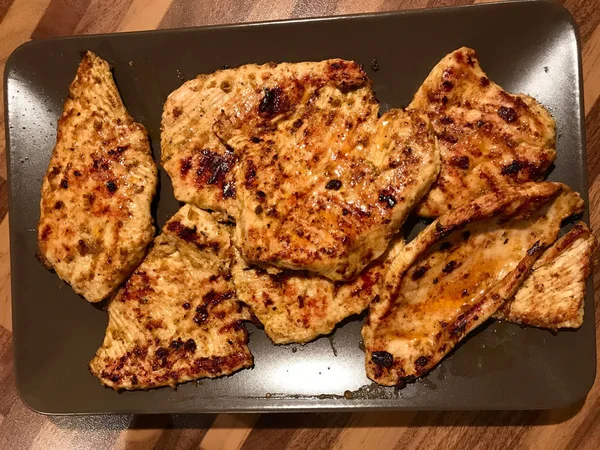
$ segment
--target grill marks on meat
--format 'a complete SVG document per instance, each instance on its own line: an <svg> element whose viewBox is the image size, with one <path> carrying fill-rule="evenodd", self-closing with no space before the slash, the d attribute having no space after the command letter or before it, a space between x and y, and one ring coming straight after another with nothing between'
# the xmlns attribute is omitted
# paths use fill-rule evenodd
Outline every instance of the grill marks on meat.
<svg viewBox="0 0 600 450"><path fill-rule="evenodd" d="M395 385L403 380L421 376L428 372L461 340L471 331L493 315L504 302L511 299L544 249L555 241L563 219L583 210L582 199L567 187L556 183L525 183L500 192L490 193L439 218L407 245L405 250L395 257L385 279L380 301L371 304L368 319L362 331L365 344L367 375L376 382L385 385ZM377 363L376 352L386 352L392 355L392 364L386 367ZM444 270L453 261L453 271ZM420 267L428 267L424 274Z"/></svg>
<svg viewBox="0 0 600 450"><path fill-rule="evenodd" d="M597 245L596 239L586 224L580 222L575 225L573 229L560 239L537 260L531 273L517 292L514 298L500 307L493 317L524 325L546 328L557 330L561 328L578 328L583 324L584 303L586 292L586 281L591 271L592 255Z"/></svg>
<svg viewBox="0 0 600 450"><path fill-rule="evenodd" d="M439 170L437 146L429 120L421 113L392 110L378 119L378 105L367 76L356 63L342 60L329 60L313 63L249 65L197 77L172 93L165 104L162 125L162 161L172 179L177 199L203 208L226 212L236 223L234 241L243 258L250 264L313 272L333 280L354 279L362 269L384 252L391 237L399 228L412 208L426 192ZM213 183L205 174L216 172L206 169L201 155L208 153L228 162L221 165Z"/></svg>
<svg viewBox="0 0 600 450"><path fill-rule="evenodd" d="M38 226L38 242L41 259L78 293L91 302L100 301L116 289L142 260L147 245L151 242L154 232L150 210L150 206L157 185L157 170L152 158L146 130L129 115L120 97L107 62L88 51L84 55L70 88L58 126L57 140L42 187L40 220Z"/></svg>
<svg viewBox="0 0 600 450"><path fill-rule="evenodd" d="M306 343L322 335L329 334L339 322L348 317L363 312L379 292L378 287L388 267L390 259L403 248L402 241L398 240L384 256L374 262L362 272L356 280L348 282L333 282L329 279L305 272L295 271L287 271L274 275L262 270L249 267L238 253L232 270L233 280L239 300L246 304L263 325L266 333L275 344Z"/></svg>
<svg viewBox="0 0 600 450"><path fill-rule="evenodd" d="M117 390L143 389L176 384L205 377L213 378L229 374L252 365L252 357L247 345L247 334L242 321L249 319L247 312L236 300L229 270L232 254L229 233L211 215L187 204L169 220L143 262L119 291L108 307L109 322L103 344L90 364L91 371L103 384Z"/></svg>
<svg viewBox="0 0 600 450"><path fill-rule="evenodd" d="M286 130L285 126L293 126L295 115L291 117L259 145L240 137L244 132L230 140L232 147L241 148L245 158L240 163L240 171L247 173L248 166L256 167L253 188L238 190L239 201L245 206L238 212L235 242L245 260L251 263L295 270L307 269L333 280L342 280L354 278L365 266L384 252L392 235L401 225L415 203L426 191L437 169L429 123L418 115L410 116L400 111L392 111L382 117L382 126L371 135L373 158L383 158L379 161L366 161L358 142L338 149L335 142L330 144L331 134L344 125L334 120L327 129L322 129L322 122L316 117L329 109L326 104L320 109L314 106L310 113L297 112L302 116L309 115L314 121L314 129L308 120L304 120L304 128L298 131ZM282 164L265 164L265 156L270 151L262 143L276 141L278 159ZM331 174L336 174L338 189L330 189ZM268 213L259 216L254 212L259 205ZM398 148L412 148L411 153L397 152ZM266 198L257 197L256 192L266 192ZM348 133L345 142L357 138ZM309 153L298 151L299 148L309 148ZM286 137L291 135L296 136L296 142ZM315 148L321 148L323 153L318 155Z"/></svg>
<svg viewBox="0 0 600 450"><path fill-rule="evenodd" d="M188 204L169 221L150 252L109 306L109 325L104 343L89 367L104 384L115 389L143 389L228 374L253 365L243 321L252 317L260 321L274 344L304 343L331 332L338 322L371 306L363 331L368 377L383 385L403 384L427 373L472 330L491 317L555 329L582 325L585 285L595 240L585 225L579 224L553 247L563 219L583 210L582 200L568 188L556 183L529 183L541 177L554 159L554 122L546 110L528 96L508 94L483 74L473 51L464 47L447 56L430 74L407 111L393 110L378 118L378 105L364 71L352 61L332 60L315 63L250 65L198 77L171 94L164 107L162 127L162 161L173 180L177 198L236 220L235 227L218 223L208 214ZM406 247L402 239L387 245L414 205L423 198L439 172L438 141L441 149L442 172L418 210L424 216L441 216ZM69 191L83 174L78 167L70 177L54 166L47 177L57 191ZM120 196L127 183L111 173L101 179L107 199ZM84 239L74 246L82 258L99 250ZM110 171L110 162L95 154L90 167L95 171ZM118 146L106 154L121 163L129 146ZM40 240L51 240L54 230L47 225L40 229ZM65 210L65 200L53 198L53 211ZM96 192L84 197L88 207L98 204ZM94 121L93 129L100 132L102 124Z"/></svg>
<svg viewBox="0 0 600 450"><path fill-rule="evenodd" d="M439 177L416 211L417 215L428 217L437 217L474 199L485 192L502 190L508 186L541 179L555 159L555 123L548 111L534 99L526 95L508 93L488 78L481 68L474 50L463 47L444 57L433 69L416 94L409 108L427 112L439 138L442 166Z"/></svg>

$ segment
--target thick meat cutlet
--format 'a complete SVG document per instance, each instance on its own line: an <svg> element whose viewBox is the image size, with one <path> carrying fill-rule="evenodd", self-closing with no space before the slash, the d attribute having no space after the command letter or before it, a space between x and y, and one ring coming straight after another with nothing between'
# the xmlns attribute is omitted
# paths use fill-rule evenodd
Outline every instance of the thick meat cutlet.
<svg viewBox="0 0 600 450"><path fill-rule="evenodd" d="M378 119L379 107L369 79L357 63L337 59L317 62L248 65L200 76L186 83L169 96L163 111L161 142L163 165L171 177L177 199L203 208L226 212L236 223L234 243L248 264L312 272L336 281L353 279L371 262L381 255L414 206L426 192L438 173L439 161L436 141L427 116L421 113L391 110Z"/></svg>
<svg viewBox="0 0 600 450"><path fill-rule="evenodd" d="M416 210L416 214L425 217L437 217L473 200L486 192L501 190L513 185L542 179L555 159L555 123L549 112L533 98L527 95L508 93L490 79L481 68L475 50L463 47L447 55L432 70L417 92L408 109L427 112L438 137L442 164L439 177Z"/></svg>

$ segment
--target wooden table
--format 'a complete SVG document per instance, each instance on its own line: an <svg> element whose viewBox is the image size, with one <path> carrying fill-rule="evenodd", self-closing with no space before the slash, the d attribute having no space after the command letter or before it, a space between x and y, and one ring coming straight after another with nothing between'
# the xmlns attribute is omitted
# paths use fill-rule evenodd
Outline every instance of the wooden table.
<svg viewBox="0 0 600 450"><path fill-rule="evenodd" d="M7 209L7 171L4 152L4 113L3 109L0 135L0 449L112 449L181 448L221 449L392 448L485 448L596 449L600 447L600 383L596 383L585 402L566 409L538 412L435 412L417 413L403 412L260 415L196 415L49 417L33 413L21 402L15 390L11 333L10 278ZM1 69L13 49L27 40L65 35L116 32L352 13L469 4L471 0L281 0L272 2L265 0L83 0L0 0L0 47ZM579 26L583 52L586 123L588 140L588 167L591 220L593 230L597 233L600 225L600 0L564 0ZM594 272L595 285L600 287L600 266ZM595 296L599 321L598 288Z"/></svg>

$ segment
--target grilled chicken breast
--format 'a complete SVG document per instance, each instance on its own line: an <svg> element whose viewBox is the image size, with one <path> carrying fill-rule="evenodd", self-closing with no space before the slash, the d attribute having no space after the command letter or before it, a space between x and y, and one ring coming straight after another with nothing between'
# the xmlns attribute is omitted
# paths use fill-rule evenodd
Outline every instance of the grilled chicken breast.
<svg viewBox="0 0 600 450"><path fill-rule="evenodd" d="M555 123L549 112L532 97L508 93L488 78L481 68L474 50L463 47L444 57L433 69L416 94L409 108L427 112L439 139L442 167L439 177L416 211L417 215L425 217L437 217L470 201L486 192L504 189L509 186L542 178L555 158Z"/></svg>
<svg viewBox="0 0 600 450"><path fill-rule="evenodd" d="M237 252L236 261L232 269L233 280L239 300L248 306L264 327L265 332L275 344L306 343L322 335L329 334L339 322L348 317L362 312L378 294L378 286L388 268L390 259L403 248L403 241L399 239L396 243L390 246L390 250L361 273L358 278L350 282L333 282L326 278L311 273L287 270L277 274L270 274L261 269L249 267Z"/></svg>
<svg viewBox="0 0 600 450"><path fill-rule="evenodd" d="M145 249L154 236L150 207L157 185L157 170L152 158L146 130L129 115L121 99L107 62L88 51L84 55L70 89L58 127L57 142L43 181L38 229L38 241L41 260L90 302L96 302L105 298L121 284L144 257Z"/></svg>
<svg viewBox="0 0 600 450"><path fill-rule="evenodd" d="M306 270L334 280L351 280L367 265L380 256L413 207L426 192L439 170L437 144L427 117L421 113L392 110L378 119L378 106L369 80L357 63L340 60L329 60L315 63L249 65L199 76L172 93L165 104L162 125L162 162L172 179L177 199L205 208L226 212L236 223L234 243L247 263L282 269Z"/></svg>
<svg viewBox="0 0 600 450"><path fill-rule="evenodd" d="M381 291L380 300L372 303L363 331L366 353L367 376L379 384L392 385L421 376L428 372L461 340L471 331L489 318L506 301L513 297L542 251L556 239L563 219L582 211L583 203L580 197L566 186L556 183L527 183L498 192L487 194L441 217L430 225L401 251L392 262Z"/></svg>
<svg viewBox="0 0 600 450"><path fill-rule="evenodd" d="M204 377L216 377L229 374L253 364L252 356L247 346L247 333L242 322L250 317L237 301L230 275L230 264L232 256L229 233L207 213L187 204L167 222L145 259L119 291L108 307L109 321L104 341L90 365L91 372L104 384L115 389L143 389L167 385L173 386L179 383Z"/></svg>
<svg viewBox="0 0 600 450"><path fill-rule="evenodd" d="M586 292L586 281L591 271L591 262L592 254L597 244L596 239L585 223L580 222L568 233L560 239L537 260L530 275L526 278L513 299L503 304L492 317L520 324L557 330L561 328L577 328L582 325L584 314L584 303Z"/></svg>

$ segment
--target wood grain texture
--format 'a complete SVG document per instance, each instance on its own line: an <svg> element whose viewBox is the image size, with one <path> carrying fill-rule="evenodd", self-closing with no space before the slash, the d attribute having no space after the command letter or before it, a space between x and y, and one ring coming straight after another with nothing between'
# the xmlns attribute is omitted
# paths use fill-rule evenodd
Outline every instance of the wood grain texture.
<svg viewBox="0 0 600 450"><path fill-rule="evenodd" d="M460 449L470 448L493 449L521 448L532 449L597 449L600 441L600 387L596 383L585 402L566 409L532 412L393 412L261 415L190 415L51 417L35 414L20 401L15 387L10 320L10 281L5 150L4 145L4 113L2 109L0 132L0 390L0 449L206 449L353 449L374 448L421 449L437 448ZM4 69L4 63L14 48L32 38L216 24L455 5L473 3L469 0L285 0L275 2L267 0L203 0L0 0L0 76ZM570 10L579 26L582 43L586 121L588 140L588 167L591 225L596 234L600 228L600 6L597 0L564 0L564 4ZM597 267L594 272L597 330L600 323L600 271Z"/></svg>
<svg viewBox="0 0 600 450"><path fill-rule="evenodd" d="M582 50L584 82L584 103L586 115L590 112L596 100L600 94L600 72L597 67L600 67L600 24L598 24L590 39L584 43Z"/></svg>

